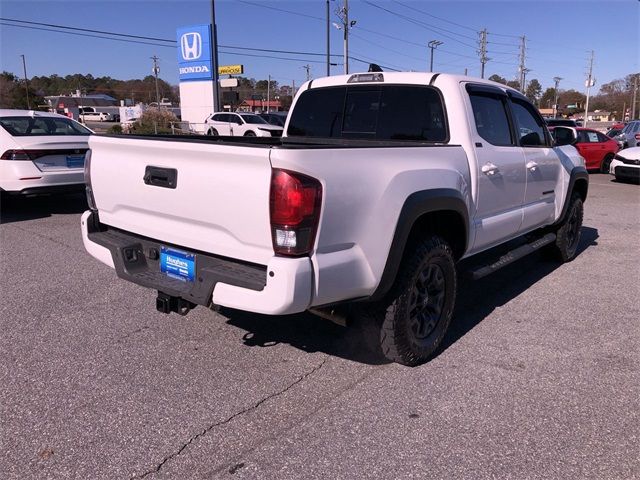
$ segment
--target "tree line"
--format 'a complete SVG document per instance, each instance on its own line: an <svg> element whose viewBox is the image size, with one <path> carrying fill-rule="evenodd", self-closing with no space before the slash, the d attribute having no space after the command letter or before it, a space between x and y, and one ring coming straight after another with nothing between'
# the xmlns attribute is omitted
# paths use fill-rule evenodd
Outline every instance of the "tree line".
<svg viewBox="0 0 640 480"><path fill-rule="evenodd" d="M600 110L607 111L615 114L617 119L623 119L624 110L632 112L634 81L640 86L640 73L627 74L623 79L616 79L608 83L601 85L596 94L590 96L589 111ZM528 82L524 94L539 108L553 108L556 92L555 87L550 87L544 90L538 79L534 78ZM563 90L558 88L558 105L559 111L568 114L584 112L587 95L574 89ZM507 80L499 75L494 74L488 79L520 90L520 84L519 80ZM638 106L640 102L640 92L636 97L636 117L638 117L640 110Z"/></svg>
<svg viewBox="0 0 640 480"><path fill-rule="evenodd" d="M134 102L150 103L156 101L155 79L151 74L142 79L118 80L107 76L95 77L90 74L76 74L64 76L54 74L49 76L34 76L28 81L30 102L32 106L45 104L44 97L61 94L66 95L79 91L83 94L107 94L118 100L130 99ZM259 96L264 99L280 100L284 109L288 109L291 104L294 85L280 85L277 81L242 77L238 77L238 88L222 90L234 93L224 95L224 99L234 104ZM640 73L634 73L602 85L597 93L590 98L590 110L605 110L616 114L617 118L622 118L623 110L631 107L635 79L640 83ZM0 108L27 108L26 90L24 80L9 72L0 72ZM555 88L551 87L544 90L538 79L533 78L527 84L524 94L540 108L553 108L555 97ZM585 94L573 89L564 90L559 88L558 101L560 111L570 114L584 111ZM175 104L179 104L179 88L159 78L158 83L161 98L167 98ZM506 79L495 73L488 79L519 89L519 81ZM640 102L640 93L636 99ZM636 117L640 109L636 108Z"/></svg>

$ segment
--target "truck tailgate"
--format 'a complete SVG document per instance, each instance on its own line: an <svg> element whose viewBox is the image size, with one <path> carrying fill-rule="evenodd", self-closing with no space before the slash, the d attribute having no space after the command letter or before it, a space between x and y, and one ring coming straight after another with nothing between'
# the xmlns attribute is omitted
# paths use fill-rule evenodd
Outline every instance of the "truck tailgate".
<svg viewBox="0 0 640 480"><path fill-rule="evenodd" d="M175 141L140 138L92 136L89 142L92 151L91 166L91 179L94 196L102 223L163 242L254 263L265 265L273 255L269 218L269 195L271 172L268 147L250 147L202 142ZM150 171L148 167L158 167L161 172L175 170L177 174L174 186L162 185L162 178L147 185L144 178Z"/></svg>

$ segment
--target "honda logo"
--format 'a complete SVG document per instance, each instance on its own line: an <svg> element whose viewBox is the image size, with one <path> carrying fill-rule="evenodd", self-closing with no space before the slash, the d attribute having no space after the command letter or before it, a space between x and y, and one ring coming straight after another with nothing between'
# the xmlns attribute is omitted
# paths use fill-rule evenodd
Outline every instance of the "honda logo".
<svg viewBox="0 0 640 480"><path fill-rule="evenodd" d="M182 58L185 60L196 60L200 58L202 54L202 38L199 32L190 32L189 33L183 34L180 41L181 46Z"/></svg>

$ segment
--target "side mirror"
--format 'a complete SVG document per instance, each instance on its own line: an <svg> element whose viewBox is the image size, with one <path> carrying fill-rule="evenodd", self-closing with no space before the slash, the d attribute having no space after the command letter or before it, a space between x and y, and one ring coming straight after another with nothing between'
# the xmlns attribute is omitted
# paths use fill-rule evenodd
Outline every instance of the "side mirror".
<svg viewBox="0 0 640 480"><path fill-rule="evenodd" d="M555 146L572 145L577 142L577 132L575 128L562 126L556 126L551 133L555 141Z"/></svg>

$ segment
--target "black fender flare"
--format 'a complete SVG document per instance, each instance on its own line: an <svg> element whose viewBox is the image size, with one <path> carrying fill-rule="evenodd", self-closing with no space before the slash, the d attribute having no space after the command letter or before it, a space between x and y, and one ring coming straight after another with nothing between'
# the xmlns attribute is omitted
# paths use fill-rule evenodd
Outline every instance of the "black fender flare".
<svg viewBox="0 0 640 480"><path fill-rule="evenodd" d="M445 188L418 191L411 194L405 201L399 215L386 263L378 286L372 295L366 300L377 301L382 299L392 287L395 281L409 236L414 225L419 218L425 214L443 211L451 211L460 215L464 224L464 252L467 248L469 228L469 212L463 196L458 190Z"/></svg>
<svg viewBox="0 0 640 480"><path fill-rule="evenodd" d="M585 167L581 166L575 166L570 173L570 177L566 195L561 213L558 219L553 225L554 226L561 224L565 217L568 210L573 192L578 181L587 183L584 192L584 196L583 201L586 201L588 191L589 179L589 174Z"/></svg>

